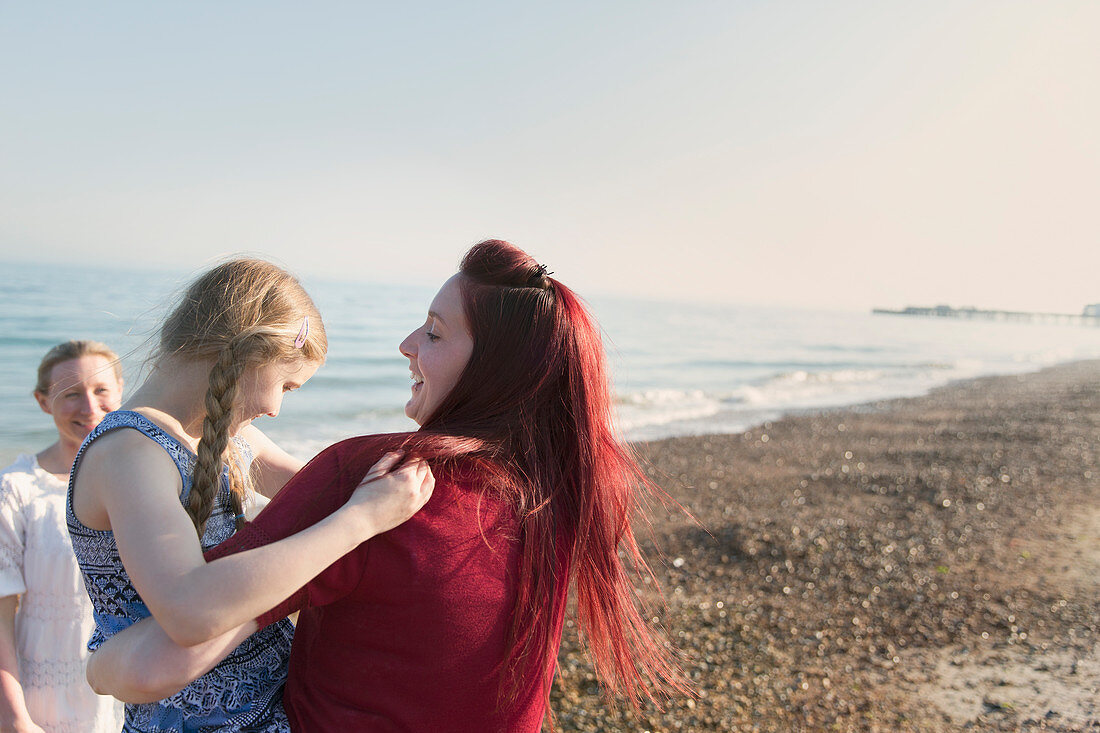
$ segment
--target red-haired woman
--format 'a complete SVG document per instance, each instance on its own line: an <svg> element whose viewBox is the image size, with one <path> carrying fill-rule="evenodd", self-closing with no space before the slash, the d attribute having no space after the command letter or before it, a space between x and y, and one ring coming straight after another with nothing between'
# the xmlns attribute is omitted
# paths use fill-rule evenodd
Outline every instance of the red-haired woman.
<svg viewBox="0 0 1100 733"><path fill-rule="evenodd" d="M421 426L417 433L354 438L330 447L313 459L255 520L207 556L220 556L274 541L315 523L342 504L365 470L385 452L396 448L429 461L436 478L435 493L423 509L405 524L370 540L328 568L283 604L256 620L261 627L300 609L283 704L295 731L539 731L544 719L570 583L575 587L580 627L605 688L633 703L682 688L677 668L645 623L620 552L642 563L630 524L646 481L613 429L610 387L599 328L578 297L526 254L506 242L491 240L474 246L431 303L426 322L400 344L414 380L405 412ZM255 625L188 649L174 648L151 621L116 636L95 655L88 676L96 688L135 702L163 697L209 667Z"/></svg>

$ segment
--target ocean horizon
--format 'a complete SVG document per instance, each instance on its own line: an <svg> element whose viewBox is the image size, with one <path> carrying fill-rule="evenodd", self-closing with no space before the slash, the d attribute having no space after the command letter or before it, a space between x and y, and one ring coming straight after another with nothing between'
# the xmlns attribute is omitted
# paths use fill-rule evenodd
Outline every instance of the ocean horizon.
<svg viewBox="0 0 1100 733"><path fill-rule="evenodd" d="M587 300L605 332L621 427L628 440L647 440L686 435L736 432L785 414L922 394L952 381L986 375L1024 373L1058 363L1100 357L1097 329L1081 326L920 318L834 310L672 302L595 294ZM0 399L0 465L9 465L18 453L39 451L57 438L51 418L40 411L31 394L38 362L51 345L74 337L104 341L121 354L128 392L138 385L161 319L194 273L8 263L0 294ZM279 418L258 420L257 425L291 453L305 460L325 446L352 435L416 429L402 412L410 384L407 360L396 351L404 335L421 324L435 289L423 286L340 282L302 277L324 318L331 348L326 363L303 389L287 397Z"/></svg>

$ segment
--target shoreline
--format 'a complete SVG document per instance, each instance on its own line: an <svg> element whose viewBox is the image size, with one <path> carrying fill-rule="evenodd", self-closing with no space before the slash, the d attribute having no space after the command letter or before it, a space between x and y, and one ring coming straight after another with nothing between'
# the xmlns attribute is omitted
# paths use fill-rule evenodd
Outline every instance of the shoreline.
<svg viewBox="0 0 1100 733"><path fill-rule="evenodd" d="M1042 366L1028 363L1025 371L989 373L950 379L944 382L880 396L862 395L851 398L833 397L817 397L825 403L796 406L763 406L751 409L757 416L745 417L736 409L727 409L702 418L692 418L671 423L646 423L637 428L637 436L626 435L626 440L637 445L655 444L665 440L733 435L787 418L849 411L858 412L899 401L922 397L952 385L982 379L1026 375L1078 362L1071 361ZM0 467L10 465L21 453L36 452L56 440L56 433L50 418L41 415L28 397L24 406L33 415L35 422L18 430L8 427L0 431ZM298 444L300 435L309 433L310 424L291 425L285 421L262 426L268 435L298 458L306 461L324 448L343 439L372 432L381 433L415 427L415 425L375 425L369 430L350 430L321 439L310 439L306 450ZM728 428L715 431L664 434L665 426L686 422L693 424L701 419L714 419L727 424ZM400 422L404 424L404 415L398 412Z"/></svg>
<svg viewBox="0 0 1100 733"><path fill-rule="evenodd" d="M651 519L657 547L644 543L668 608L651 591L645 597L686 656L685 668L698 690L697 700L673 700L664 714L649 710L639 719L606 708L571 628L567 628L552 703L558 730L742 731L829 731L1084 730L1100 719L1100 615L1095 602L1100 589L1100 361L1081 361L1021 374L958 380L919 397L899 398L779 418L737 434L678 437L638 444L660 486L701 522L697 527L680 512L660 512Z"/></svg>
<svg viewBox="0 0 1100 733"><path fill-rule="evenodd" d="M628 443L641 445L681 438L700 438L724 435L737 435L783 419L827 414L833 412L859 412L881 409L895 402L922 398L946 388L980 379L1025 377L1047 370L1095 360L1091 359L1074 359L1067 361L1060 361L1044 365L1030 364L1022 371L994 371L954 377L917 388L893 392L876 396L868 395L842 399L824 398L819 404L767 407L758 407L759 418L732 423L733 428L706 432L694 432L659 434L664 424L648 424L641 427L641 431L655 430L656 434L650 437L625 437ZM733 409L708 415L707 419L729 420L738 413Z"/></svg>

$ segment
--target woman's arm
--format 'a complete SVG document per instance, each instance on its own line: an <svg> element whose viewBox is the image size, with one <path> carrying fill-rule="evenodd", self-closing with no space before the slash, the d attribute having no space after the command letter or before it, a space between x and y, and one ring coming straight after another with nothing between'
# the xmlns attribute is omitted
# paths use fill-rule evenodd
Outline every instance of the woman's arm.
<svg viewBox="0 0 1100 733"><path fill-rule="evenodd" d="M24 494L18 485L31 478L21 471L5 472L0 481L0 733L8 731L42 733L42 729L33 722L27 710L21 681L15 635L15 617L20 595L26 591L23 573L26 521Z"/></svg>
<svg viewBox="0 0 1100 733"><path fill-rule="evenodd" d="M42 729L32 721L27 711L19 674L18 658L15 647L14 621L19 597L12 595L0 597L0 733L44 733Z"/></svg>
<svg viewBox="0 0 1100 733"><path fill-rule="evenodd" d="M256 621L250 621L204 643L188 647L182 647L173 642L154 618L147 618L108 638L91 656L86 669L87 682L100 695L110 695L126 703L146 703L159 701L175 693L214 667L257 629Z"/></svg>
<svg viewBox="0 0 1100 733"><path fill-rule="evenodd" d="M183 646L192 646L226 633L278 604L337 559L371 537L396 526L413 514L429 497L435 481L425 463L415 462L359 487L341 508L310 527L279 542L206 563L193 526L178 500L179 474L169 455L138 432L120 429L105 436L87 450L77 472L74 509L85 523L84 515L95 516L98 502L114 533L121 559L137 590L170 639ZM397 456L389 455L372 468L372 474L380 475L397 463Z"/></svg>

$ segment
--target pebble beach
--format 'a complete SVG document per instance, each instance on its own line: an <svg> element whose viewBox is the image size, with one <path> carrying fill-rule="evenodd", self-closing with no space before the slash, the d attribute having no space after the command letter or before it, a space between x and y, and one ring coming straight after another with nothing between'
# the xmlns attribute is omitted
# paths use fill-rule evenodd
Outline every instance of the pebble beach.
<svg viewBox="0 0 1100 733"><path fill-rule="evenodd" d="M1024 375L981 378L952 384L920 397L879 402L843 410L789 416L738 434L675 438L637 445L656 482L683 508L653 506L651 529L639 528L658 586L643 585L643 598L679 653L696 694L636 713L607 705L568 621L551 702L555 731L1100 731L1100 361L1083 361Z"/></svg>

